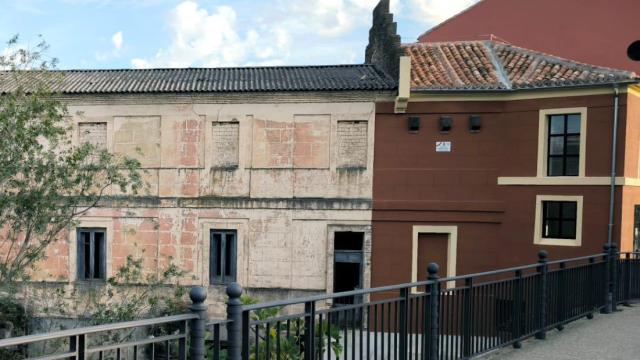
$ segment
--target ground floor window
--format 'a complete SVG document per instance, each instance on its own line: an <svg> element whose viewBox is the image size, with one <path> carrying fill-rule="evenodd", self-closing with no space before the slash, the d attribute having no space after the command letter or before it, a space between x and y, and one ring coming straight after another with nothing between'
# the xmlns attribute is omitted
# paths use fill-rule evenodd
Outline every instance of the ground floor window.
<svg viewBox="0 0 640 360"><path fill-rule="evenodd" d="M534 243L542 245L577 246L581 245L582 206L582 196L537 195Z"/></svg>
<svg viewBox="0 0 640 360"><path fill-rule="evenodd" d="M106 279L106 229L102 228L79 228L77 231L77 276L78 280L102 280Z"/></svg>
<svg viewBox="0 0 640 360"><path fill-rule="evenodd" d="M543 223L542 236L546 238L575 239L576 231L577 201L543 201Z"/></svg>
<svg viewBox="0 0 640 360"><path fill-rule="evenodd" d="M236 281L236 274L237 258L236 254L237 244L237 230L211 230L210 235L210 284L227 284Z"/></svg>

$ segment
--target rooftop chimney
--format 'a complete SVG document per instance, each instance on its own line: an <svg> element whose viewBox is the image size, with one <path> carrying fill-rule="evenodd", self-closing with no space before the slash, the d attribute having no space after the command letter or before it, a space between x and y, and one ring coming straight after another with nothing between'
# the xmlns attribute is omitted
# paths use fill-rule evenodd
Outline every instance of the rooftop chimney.
<svg viewBox="0 0 640 360"><path fill-rule="evenodd" d="M395 79L398 80L399 74L399 60L402 55L401 43L401 39L397 32L397 23L393 21L393 14L390 13L390 0L381 0L373 10L373 23L369 33L369 43L366 49L365 62L376 65L386 72Z"/></svg>

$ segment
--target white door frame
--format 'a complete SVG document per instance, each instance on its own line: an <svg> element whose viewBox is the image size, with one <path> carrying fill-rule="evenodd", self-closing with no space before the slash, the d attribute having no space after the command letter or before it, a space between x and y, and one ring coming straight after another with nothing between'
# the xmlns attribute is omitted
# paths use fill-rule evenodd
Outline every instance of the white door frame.
<svg viewBox="0 0 640 360"><path fill-rule="evenodd" d="M458 227L450 225L413 225L412 248L412 274L411 281L414 282L418 281L418 245L419 234L448 234L447 257L446 274L441 274L441 277L451 277L456 275L456 265L457 247Z"/></svg>

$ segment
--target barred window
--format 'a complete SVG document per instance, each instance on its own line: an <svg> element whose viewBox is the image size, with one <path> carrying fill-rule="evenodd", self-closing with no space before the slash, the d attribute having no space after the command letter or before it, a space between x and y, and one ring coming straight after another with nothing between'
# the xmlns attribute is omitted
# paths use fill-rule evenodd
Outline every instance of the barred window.
<svg viewBox="0 0 640 360"><path fill-rule="evenodd" d="M106 229L100 228L81 228L77 230L77 260L78 280L106 280Z"/></svg>
<svg viewBox="0 0 640 360"><path fill-rule="evenodd" d="M227 284L236 281L236 258L237 230L211 230L210 237L210 284Z"/></svg>

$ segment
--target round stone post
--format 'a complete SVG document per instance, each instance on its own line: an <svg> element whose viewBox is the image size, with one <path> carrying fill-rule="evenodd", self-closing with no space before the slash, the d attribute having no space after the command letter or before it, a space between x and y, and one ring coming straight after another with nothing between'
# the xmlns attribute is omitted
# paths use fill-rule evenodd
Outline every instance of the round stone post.
<svg viewBox="0 0 640 360"><path fill-rule="evenodd" d="M227 323L228 341L228 360L240 360L242 355L242 303L240 299L243 289L239 284L234 282L234 283L229 284L226 290L228 296L227 309L227 319L231 321Z"/></svg>
<svg viewBox="0 0 640 360"><path fill-rule="evenodd" d="M190 321L190 347L189 352L191 360L204 360L206 353L205 343L207 315L207 308L205 303L204 303L207 297L207 293L205 289L201 287L193 287L190 291L189 295L192 303L189 307L190 311L199 317Z"/></svg>

